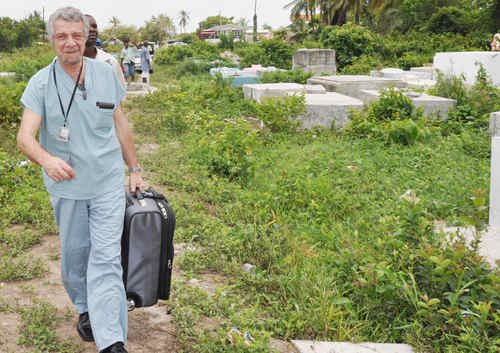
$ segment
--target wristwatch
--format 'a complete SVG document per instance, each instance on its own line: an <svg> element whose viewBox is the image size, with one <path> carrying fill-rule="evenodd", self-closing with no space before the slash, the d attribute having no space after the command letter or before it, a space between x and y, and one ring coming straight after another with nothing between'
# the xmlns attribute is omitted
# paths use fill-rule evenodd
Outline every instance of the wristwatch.
<svg viewBox="0 0 500 353"><path fill-rule="evenodd" d="M142 170L142 168L138 165L135 167L130 167L129 169L129 173L141 172Z"/></svg>

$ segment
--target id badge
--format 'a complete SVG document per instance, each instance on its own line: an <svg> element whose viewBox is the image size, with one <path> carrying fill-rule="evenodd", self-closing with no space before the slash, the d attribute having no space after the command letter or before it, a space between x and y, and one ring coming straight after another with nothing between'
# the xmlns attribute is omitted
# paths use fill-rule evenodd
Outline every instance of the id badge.
<svg viewBox="0 0 500 353"><path fill-rule="evenodd" d="M68 127L64 126L62 127L60 127L59 130L58 138L59 140L64 142L68 142L69 140L70 131Z"/></svg>

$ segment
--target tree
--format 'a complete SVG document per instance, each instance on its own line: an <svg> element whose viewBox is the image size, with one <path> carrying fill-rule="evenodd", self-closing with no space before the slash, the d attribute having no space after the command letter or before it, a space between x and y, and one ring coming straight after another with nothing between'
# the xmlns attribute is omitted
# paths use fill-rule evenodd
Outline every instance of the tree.
<svg viewBox="0 0 500 353"><path fill-rule="evenodd" d="M199 25L201 29L205 29L216 26L221 25L230 24L234 24L233 19L234 21L234 17L226 17L219 15L215 16L211 16L199 23Z"/></svg>
<svg viewBox="0 0 500 353"><path fill-rule="evenodd" d="M158 42L162 41L166 38L170 38L174 37L176 33L176 29L174 24L171 18L165 14L161 14L157 16L153 16L150 20L146 22L145 26L141 30L141 37L148 40Z"/></svg>
<svg viewBox="0 0 500 353"><path fill-rule="evenodd" d="M237 22L236 20L236 24L243 28L243 31L246 32L249 23L248 19L241 17Z"/></svg>
<svg viewBox="0 0 500 353"><path fill-rule="evenodd" d="M185 28L190 19L189 15L185 10L181 10L179 14L179 25L182 29L182 32L185 33Z"/></svg>

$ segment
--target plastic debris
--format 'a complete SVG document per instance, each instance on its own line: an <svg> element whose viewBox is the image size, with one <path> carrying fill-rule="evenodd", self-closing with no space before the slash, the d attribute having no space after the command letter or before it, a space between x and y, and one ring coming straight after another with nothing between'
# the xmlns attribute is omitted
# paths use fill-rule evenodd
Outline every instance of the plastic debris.
<svg viewBox="0 0 500 353"><path fill-rule="evenodd" d="M242 267L243 271L247 272L251 272L255 270L256 268L256 266L248 263L245 263Z"/></svg>
<svg viewBox="0 0 500 353"><path fill-rule="evenodd" d="M238 327L234 327L228 332L227 337L230 343L234 343L238 338L236 337L241 337L239 338L243 339L243 343L247 345L250 345L254 343L254 339L249 332L244 332L244 333L237 328Z"/></svg>

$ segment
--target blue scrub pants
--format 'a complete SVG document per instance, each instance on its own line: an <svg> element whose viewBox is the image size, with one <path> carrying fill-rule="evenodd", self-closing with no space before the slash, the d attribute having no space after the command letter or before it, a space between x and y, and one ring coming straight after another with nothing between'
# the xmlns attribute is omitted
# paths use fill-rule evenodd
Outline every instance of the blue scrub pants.
<svg viewBox="0 0 500 353"><path fill-rule="evenodd" d="M125 205L125 193L121 186L116 190L88 200L75 200L60 198L50 195L60 235L61 247L61 266L62 280L65 288L79 314L88 312L95 341L99 351L118 341L126 343L128 320L127 302L122 277L121 254L121 239L124 219Z"/></svg>

